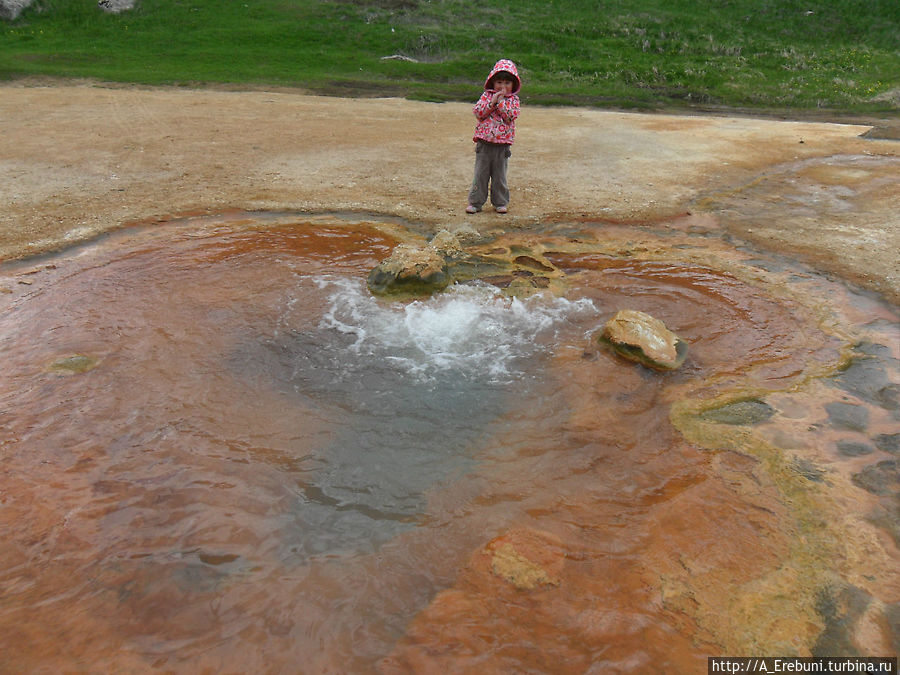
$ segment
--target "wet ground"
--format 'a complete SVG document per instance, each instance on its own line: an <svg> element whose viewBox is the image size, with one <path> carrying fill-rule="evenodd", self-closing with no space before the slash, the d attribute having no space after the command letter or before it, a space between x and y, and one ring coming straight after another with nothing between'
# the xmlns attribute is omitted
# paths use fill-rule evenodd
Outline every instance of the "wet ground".
<svg viewBox="0 0 900 675"><path fill-rule="evenodd" d="M74 249L0 267L0 333L6 376L0 384L2 455L0 670L227 671L402 672L582 672L702 672L710 654L893 655L897 650L900 589L897 560L900 427L900 327L896 307L800 263L729 238L711 215L692 215L625 225L593 218L564 218L488 234L457 227L470 252L536 262L512 287L496 274L490 283L460 285L427 301L388 304L365 291L366 273L400 241L424 242L428 229L399 219L233 211L123 229ZM603 322L624 306L656 315L691 345L683 368L663 375L615 357L591 338ZM553 284L530 283L543 273Z"/></svg>

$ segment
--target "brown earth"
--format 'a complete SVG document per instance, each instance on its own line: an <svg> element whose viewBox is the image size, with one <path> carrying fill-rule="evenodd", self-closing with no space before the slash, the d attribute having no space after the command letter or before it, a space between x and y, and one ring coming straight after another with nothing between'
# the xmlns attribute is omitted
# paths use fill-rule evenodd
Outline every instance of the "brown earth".
<svg viewBox="0 0 900 675"><path fill-rule="evenodd" d="M371 213L399 217L429 230L466 223L483 230L528 228L544 221L587 219L641 224L690 211L714 213L718 225L732 235L804 260L881 293L894 302L900 301L900 180L900 143L880 138L860 138L872 128L864 125L783 121L735 116L650 115L585 109L523 108L510 167L511 213L503 217L490 211L468 217L463 211L473 164L472 117L469 104L416 102L397 99L347 99L315 97L292 92L111 88L89 83L39 85L23 81L0 86L0 202L0 259L19 258L65 246L132 222L161 220L179 214L233 209Z"/></svg>

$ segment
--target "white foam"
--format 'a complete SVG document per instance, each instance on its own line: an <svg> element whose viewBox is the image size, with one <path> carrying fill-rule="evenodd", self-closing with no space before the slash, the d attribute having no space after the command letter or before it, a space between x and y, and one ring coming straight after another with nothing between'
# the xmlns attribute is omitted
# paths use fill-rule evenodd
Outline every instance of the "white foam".
<svg viewBox="0 0 900 675"><path fill-rule="evenodd" d="M424 300L407 303L394 303L373 298L360 280L334 277L317 277L312 280L317 287L328 292L328 306L320 323L320 329L354 336L355 340L348 348L357 356L383 359L410 373L427 378L442 371L455 371L461 374L487 374L491 379L503 381L518 373L517 361L552 348L558 332L573 321L597 317L598 311L588 299L572 301L548 295L538 295L523 300L504 297L497 288L485 285L458 285Z"/></svg>

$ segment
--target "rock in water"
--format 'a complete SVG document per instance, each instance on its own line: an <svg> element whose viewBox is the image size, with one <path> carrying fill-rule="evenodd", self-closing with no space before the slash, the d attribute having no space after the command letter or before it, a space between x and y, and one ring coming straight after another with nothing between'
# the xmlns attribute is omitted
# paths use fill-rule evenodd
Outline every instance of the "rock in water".
<svg viewBox="0 0 900 675"><path fill-rule="evenodd" d="M669 330L662 321L642 312L631 310L621 310L605 325L599 338L600 342L610 345L618 354L628 359L658 370L672 370L682 366L687 354L687 343Z"/></svg>
<svg viewBox="0 0 900 675"><path fill-rule="evenodd" d="M541 586L559 586L559 579L551 577L546 570L518 553L511 544L505 544L492 551L491 569L493 574L504 579L520 590L532 590Z"/></svg>
<svg viewBox="0 0 900 675"><path fill-rule="evenodd" d="M87 372L97 366L100 361L96 358L79 354L75 354L70 356L59 358L48 365L48 370L65 374L78 374Z"/></svg>
<svg viewBox="0 0 900 675"><path fill-rule="evenodd" d="M457 259L463 256L464 252L459 239L458 235L443 229L437 232L429 243L428 247L444 257L446 259Z"/></svg>
<svg viewBox="0 0 900 675"><path fill-rule="evenodd" d="M371 271L368 278L368 287L374 294L381 295L399 294L428 295L436 291L443 290L451 281L444 256L432 248L420 248L407 244L400 244L393 251L390 256Z"/></svg>
<svg viewBox="0 0 900 675"><path fill-rule="evenodd" d="M766 421L776 414L776 410L762 400L756 399L745 399L727 403L718 407L706 410L699 415L703 420L721 424L736 425L753 425Z"/></svg>

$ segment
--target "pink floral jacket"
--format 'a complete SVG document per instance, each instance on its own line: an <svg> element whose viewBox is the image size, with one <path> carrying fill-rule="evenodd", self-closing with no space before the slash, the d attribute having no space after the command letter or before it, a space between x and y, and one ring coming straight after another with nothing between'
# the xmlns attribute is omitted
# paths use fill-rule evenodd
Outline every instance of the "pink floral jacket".
<svg viewBox="0 0 900 675"><path fill-rule="evenodd" d="M485 90L473 109L477 121L473 141L482 140L492 143L505 144L512 144L515 139L515 121L519 115L520 105L518 94L521 84L516 65L511 60L501 59L496 63L485 81ZM491 106L491 99L496 90L491 87L493 77L501 71L512 76L514 83L512 95L502 101L495 106Z"/></svg>

